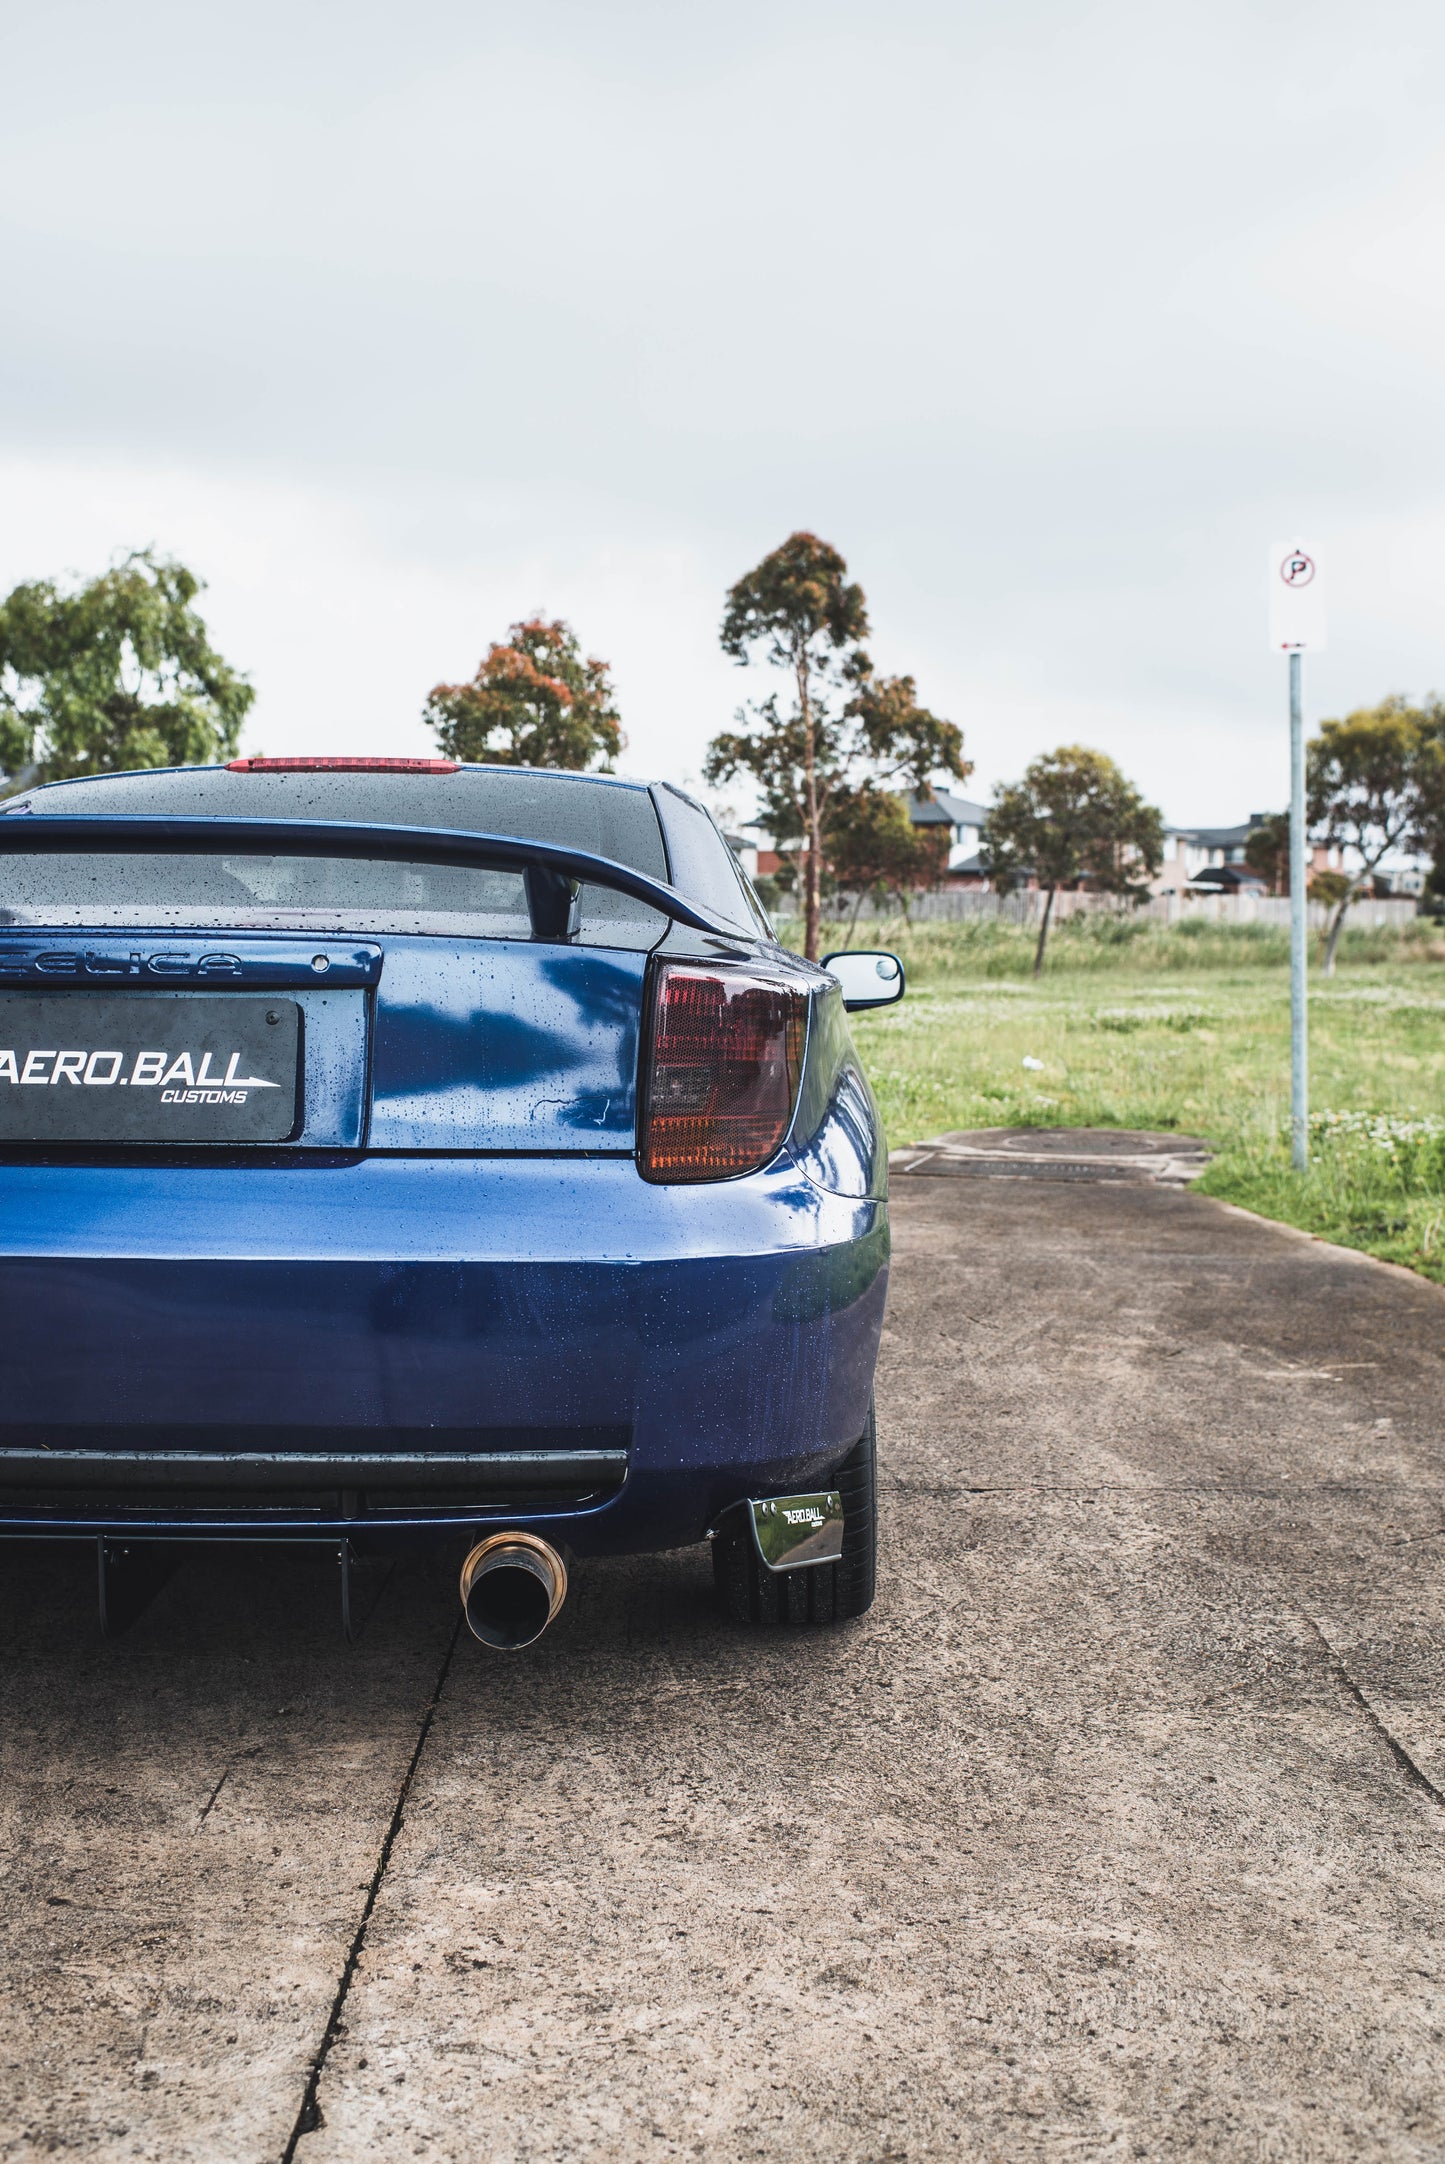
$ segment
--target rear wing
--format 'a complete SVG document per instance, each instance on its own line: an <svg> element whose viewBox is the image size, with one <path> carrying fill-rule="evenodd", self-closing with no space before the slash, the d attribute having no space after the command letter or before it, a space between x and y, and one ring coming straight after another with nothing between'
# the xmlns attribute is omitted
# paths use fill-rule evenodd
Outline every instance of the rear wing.
<svg viewBox="0 0 1445 2164"><path fill-rule="evenodd" d="M0 855L282 855L448 865L483 870L521 871L533 940L566 941L576 932L578 891L584 882L622 893L693 929L731 939L751 936L747 931L688 900L667 883L590 852L541 841L455 830L350 822L110 815L16 814L31 807L18 805L0 818Z"/></svg>

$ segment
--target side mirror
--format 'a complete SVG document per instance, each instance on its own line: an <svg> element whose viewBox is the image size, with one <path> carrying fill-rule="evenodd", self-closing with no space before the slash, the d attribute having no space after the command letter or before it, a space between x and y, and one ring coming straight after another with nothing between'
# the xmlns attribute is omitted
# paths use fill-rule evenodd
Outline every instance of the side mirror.
<svg viewBox="0 0 1445 2164"><path fill-rule="evenodd" d="M824 955L821 965L840 984L845 1010L852 1012L890 1006L902 999L907 984L901 960L892 953L877 951L844 951Z"/></svg>

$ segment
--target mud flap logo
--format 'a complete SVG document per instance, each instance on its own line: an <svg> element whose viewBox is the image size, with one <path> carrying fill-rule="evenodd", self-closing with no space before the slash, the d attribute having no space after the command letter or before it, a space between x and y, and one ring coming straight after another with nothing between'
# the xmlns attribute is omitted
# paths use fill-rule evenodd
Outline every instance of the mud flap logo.
<svg viewBox="0 0 1445 2164"><path fill-rule="evenodd" d="M835 1490L753 1500L746 1505L759 1558L768 1570L783 1571L838 1560L841 1554L844 1517L841 1493Z"/></svg>

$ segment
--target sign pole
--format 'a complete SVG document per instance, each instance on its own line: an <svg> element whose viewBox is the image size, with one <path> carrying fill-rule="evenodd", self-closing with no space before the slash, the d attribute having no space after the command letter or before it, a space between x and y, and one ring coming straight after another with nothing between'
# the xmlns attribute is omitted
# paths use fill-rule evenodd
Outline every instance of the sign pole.
<svg viewBox="0 0 1445 2164"><path fill-rule="evenodd" d="M1277 545L1271 550L1269 580L1271 649L1289 654L1291 802L1289 844L1290 882L1291 1031L1291 1152L1293 1171L1303 1175L1309 1166L1307 996L1308 880L1306 817L1306 762L1302 712L1302 655L1306 649L1319 650L1325 645L1325 616L1317 562L1312 550L1297 541Z"/></svg>
<svg viewBox="0 0 1445 2164"><path fill-rule="evenodd" d="M1307 993L1307 870L1304 737L1302 718L1302 653L1297 649L1289 653L1290 740L1291 766L1290 864L1291 1040L1291 1129L1293 1170L1298 1173L1306 1172L1309 1158Z"/></svg>

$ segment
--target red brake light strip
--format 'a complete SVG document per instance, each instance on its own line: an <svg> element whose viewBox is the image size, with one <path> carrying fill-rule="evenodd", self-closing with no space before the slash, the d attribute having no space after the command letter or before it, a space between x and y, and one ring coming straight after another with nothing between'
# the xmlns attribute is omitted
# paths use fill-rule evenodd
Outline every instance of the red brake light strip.
<svg viewBox="0 0 1445 2164"><path fill-rule="evenodd" d="M454 760L398 757L272 757L256 756L235 759L227 763L226 770L241 773L264 772L367 772L452 774L460 770L460 763Z"/></svg>

